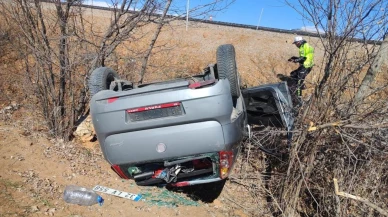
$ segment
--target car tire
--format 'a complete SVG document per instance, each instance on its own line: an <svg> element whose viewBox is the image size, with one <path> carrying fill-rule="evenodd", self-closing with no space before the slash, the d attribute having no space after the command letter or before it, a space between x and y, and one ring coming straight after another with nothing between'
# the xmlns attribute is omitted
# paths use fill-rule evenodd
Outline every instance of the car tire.
<svg viewBox="0 0 388 217"><path fill-rule="evenodd" d="M229 44L218 46L216 55L217 61L217 70L219 78L220 79L228 79L228 80L230 84L231 93L232 97L237 98L240 96L241 92L240 92L237 68L235 57L235 50L233 45Z"/></svg>
<svg viewBox="0 0 388 217"><path fill-rule="evenodd" d="M90 95L91 97L100 91L109 89L110 87L111 82L119 78L118 74L112 69L107 67L101 67L96 69L91 73L91 75L89 81L89 89Z"/></svg>

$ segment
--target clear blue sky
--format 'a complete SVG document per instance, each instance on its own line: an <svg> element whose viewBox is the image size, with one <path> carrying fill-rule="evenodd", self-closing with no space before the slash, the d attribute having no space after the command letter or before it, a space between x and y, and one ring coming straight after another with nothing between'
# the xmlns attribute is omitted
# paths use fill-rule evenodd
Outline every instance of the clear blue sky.
<svg viewBox="0 0 388 217"><path fill-rule="evenodd" d="M303 26L313 26L307 20L303 19L301 15L288 5L282 0L237 0L225 10L218 12L214 13L213 20L218 21L230 22L234 23L251 25L284 29L295 29L300 28ZM289 0L289 2L292 2L295 7L298 7L298 0ZM198 0L196 2L202 2L204 1ZM195 2L196 0L193 0L189 2Z"/></svg>
<svg viewBox="0 0 388 217"><path fill-rule="evenodd" d="M236 1L224 10L211 13L214 21L218 21L250 25L266 27L276 28L289 30L292 29L299 29L304 26L312 26L312 24L305 19L291 7L284 2L284 0L234 0ZM203 5L216 0L190 0L190 9L191 9L199 5ZM180 8L182 14L185 10L187 0L175 0L173 3L175 8ZM86 0L84 4L92 4L101 6L107 4L103 2L111 3L111 0ZM298 7L298 0L287 0L290 2L296 7Z"/></svg>

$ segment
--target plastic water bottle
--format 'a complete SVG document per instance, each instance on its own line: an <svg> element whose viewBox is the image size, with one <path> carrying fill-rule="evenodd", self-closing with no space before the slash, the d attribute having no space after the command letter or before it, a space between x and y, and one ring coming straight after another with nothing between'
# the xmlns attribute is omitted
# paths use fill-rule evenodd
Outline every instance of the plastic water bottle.
<svg viewBox="0 0 388 217"><path fill-rule="evenodd" d="M68 203L76 204L86 206L90 206L98 203L98 204L102 205L104 201L102 197L100 196L95 192L93 190L77 186L71 185L67 186L66 186L63 197L64 200Z"/></svg>

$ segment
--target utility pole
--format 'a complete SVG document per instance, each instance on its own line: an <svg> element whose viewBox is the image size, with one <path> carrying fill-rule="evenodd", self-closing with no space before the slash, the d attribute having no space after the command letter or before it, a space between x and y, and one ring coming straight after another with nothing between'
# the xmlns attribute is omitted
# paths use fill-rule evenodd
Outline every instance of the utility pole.
<svg viewBox="0 0 388 217"><path fill-rule="evenodd" d="M256 29L257 31L260 24L261 19L263 11L263 9L262 7L261 14L260 15L258 24Z"/></svg>
<svg viewBox="0 0 388 217"><path fill-rule="evenodd" d="M189 3L190 0L187 0L186 11L186 32L188 30L188 26L189 12L189 5L190 1Z"/></svg>

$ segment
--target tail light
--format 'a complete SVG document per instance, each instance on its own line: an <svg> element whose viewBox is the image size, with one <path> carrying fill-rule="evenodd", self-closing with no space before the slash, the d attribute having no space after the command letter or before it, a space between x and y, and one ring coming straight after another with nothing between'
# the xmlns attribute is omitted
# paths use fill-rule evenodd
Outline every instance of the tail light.
<svg viewBox="0 0 388 217"><path fill-rule="evenodd" d="M102 104L104 105L113 103L117 101L118 99L118 97L113 97L109 98L95 101L98 102L96 103Z"/></svg>
<svg viewBox="0 0 388 217"><path fill-rule="evenodd" d="M188 186L191 184L187 181L183 181L183 182L172 183L171 186L176 187L183 187Z"/></svg>
<svg viewBox="0 0 388 217"><path fill-rule="evenodd" d="M114 170L121 178L125 179L129 179L122 170L120 166L118 165L113 165L111 166L112 170Z"/></svg>
<svg viewBox="0 0 388 217"><path fill-rule="evenodd" d="M212 84L216 82L216 79L212 79L210 80L202 81L193 83L189 85L189 88L194 89L198 88Z"/></svg>
<svg viewBox="0 0 388 217"><path fill-rule="evenodd" d="M220 172L220 177L221 179L225 179L228 175L232 166L233 160L233 152L229 151L222 151L220 152L219 153Z"/></svg>
<svg viewBox="0 0 388 217"><path fill-rule="evenodd" d="M108 104L111 103L115 102L118 98L119 97L112 97L114 98L110 98L107 100Z"/></svg>

